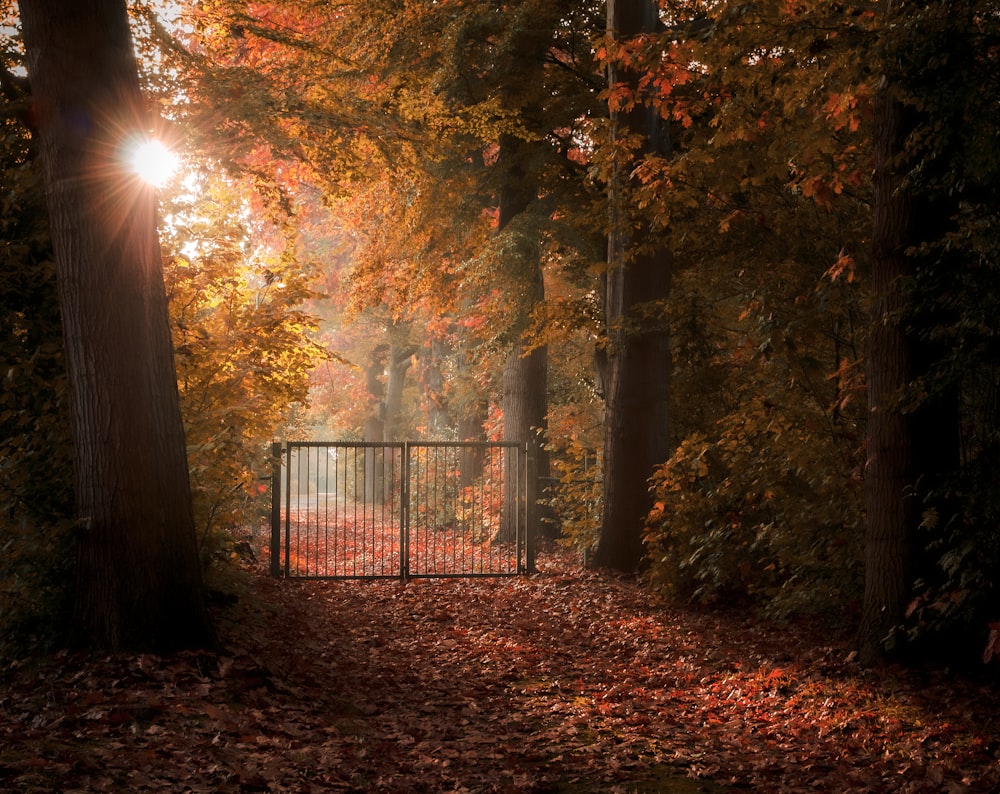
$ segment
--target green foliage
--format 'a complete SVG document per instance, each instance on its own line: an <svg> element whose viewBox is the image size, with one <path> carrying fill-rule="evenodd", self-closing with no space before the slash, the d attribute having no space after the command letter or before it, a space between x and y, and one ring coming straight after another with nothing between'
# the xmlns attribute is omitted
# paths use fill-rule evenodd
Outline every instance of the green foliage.
<svg viewBox="0 0 1000 794"><path fill-rule="evenodd" d="M550 462L553 480L545 489L543 501L555 514L561 534L559 542L588 556L596 548L600 535L602 516L603 490L603 477L600 454L593 447L585 447L577 440L571 439L561 445L549 442L546 446L551 455Z"/></svg>
<svg viewBox="0 0 1000 794"><path fill-rule="evenodd" d="M777 616L808 613L842 614L844 605L856 599L860 578L861 494L859 478L845 479L839 452L828 437L826 445L817 441L824 436L808 423L816 418L798 410L796 401L777 406L753 398L719 423L711 438L700 432L687 437L651 480L657 507L650 515L646 538L651 557L650 576L655 586L676 595L710 603L758 603Z"/></svg>
<svg viewBox="0 0 1000 794"><path fill-rule="evenodd" d="M673 400L678 444L671 458L658 469L651 481L656 508L648 519L646 537L652 586L677 597L724 603L754 603L777 615L816 613L845 617L860 592L863 503L861 488L863 387L860 381L859 340L848 330L859 323L858 291L842 276L831 282L820 274L812 244L803 243L794 260L766 269L767 247L757 249L764 262L743 259L744 269L735 273L722 268L685 269L677 277L671 311L676 357ZM736 240L746 230L734 229L728 234Z"/></svg>
<svg viewBox="0 0 1000 794"><path fill-rule="evenodd" d="M634 92L618 86L606 95L611 104L647 103L670 124L671 152L644 158L631 173L630 201L672 240L675 265L673 291L669 301L673 355L672 422L675 451L650 480L656 505L645 532L651 583L664 592L708 602L752 602L780 615L848 610L859 591L862 506L860 484L863 392L860 384L864 289L856 275L866 267L863 239L868 224L863 156L868 86L854 49L866 40L871 18L813 5L717 3L673 8L662 34L606 47L603 57L625 67L640 66L647 74ZM617 154L600 139L594 161L598 177Z"/></svg>
<svg viewBox="0 0 1000 794"><path fill-rule="evenodd" d="M914 598L909 608L909 637L933 643L945 636L950 646L977 644L976 652L986 641L987 625L997 619L1000 590L1000 544L996 526L1000 525L1000 478L1000 371L996 365L1000 352L994 321L1000 311L1000 246L990 256L984 256L971 268L939 261L935 266L948 269L953 288L932 303L937 320L923 326L928 337L941 356L912 387L920 402L955 395L959 421L955 439L956 459L935 477L925 477L914 491L922 501L922 520L916 541L921 551ZM953 323L943 319L957 309L961 318Z"/></svg>

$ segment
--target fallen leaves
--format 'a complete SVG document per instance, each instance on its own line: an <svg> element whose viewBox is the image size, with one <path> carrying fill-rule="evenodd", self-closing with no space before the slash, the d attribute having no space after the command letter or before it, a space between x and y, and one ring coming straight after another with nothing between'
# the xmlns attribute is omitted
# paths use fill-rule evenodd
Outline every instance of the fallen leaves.
<svg viewBox="0 0 1000 794"><path fill-rule="evenodd" d="M293 510L291 519L284 529L285 544L280 550L279 566L294 577L331 577L348 578L399 577L404 567L409 576L513 575L524 566L524 544L496 542L492 535L455 524L437 525L419 520L410 524L404 540L398 509L376 509L375 514L352 515L349 502L345 512L340 503L332 507L322 498L307 509ZM269 559L269 549L261 550L265 561Z"/></svg>
<svg viewBox="0 0 1000 794"><path fill-rule="evenodd" d="M275 581L255 573L252 592L224 617L227 654L85 658L69 655L11 665L3 674L0 696L0 789L17 791L109 791L250 792L254 791L681 792L728 790L864 792L994 791L1000 784L996 688L936 672L864 671L849 661L848 647L807 628L767 625L735 616L682 610L655 604L636 581L582 570L562 553L540 557L540 573L528 578L354 582Z"/></svg>

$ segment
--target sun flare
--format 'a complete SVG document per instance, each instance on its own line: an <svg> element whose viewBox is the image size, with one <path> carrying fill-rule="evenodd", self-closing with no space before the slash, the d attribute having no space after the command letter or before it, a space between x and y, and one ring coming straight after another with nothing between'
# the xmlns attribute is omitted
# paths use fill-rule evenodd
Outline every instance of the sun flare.
<svg viewBox="0 0 1000 794"><path fill-rule="evenodd" d="M136 144L129 153L129 164L132 171L139 176L142 180L155 187L160 187L166 184L179 166L178 156L159 140L149 139Z"/></svg>

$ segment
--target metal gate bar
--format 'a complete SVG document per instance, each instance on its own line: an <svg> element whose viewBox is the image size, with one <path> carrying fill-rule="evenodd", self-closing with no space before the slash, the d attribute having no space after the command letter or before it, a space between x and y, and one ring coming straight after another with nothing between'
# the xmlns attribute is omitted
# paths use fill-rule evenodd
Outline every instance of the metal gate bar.
<svg viewBox="0 0 1000 794"><path fill-rule="evenodd" d="M338 442L300 441L273 444L273 457L270 565L272 576L331 579L484 576L516 575L533 569L526 519L526 445L509 442Z"/></svg>

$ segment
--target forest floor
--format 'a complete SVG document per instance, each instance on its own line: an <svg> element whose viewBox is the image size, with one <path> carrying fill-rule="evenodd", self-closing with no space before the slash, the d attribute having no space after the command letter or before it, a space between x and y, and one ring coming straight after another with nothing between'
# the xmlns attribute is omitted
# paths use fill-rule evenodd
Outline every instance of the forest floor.
<svg viewBox="0 0 1000 794"><path fill-rule="evenodd" d="M1000 790L1000 687L935 671L863 670L851 661L849 644L813 627L791 627L656 604L636 580L583 570L565 553L540 558L538 575L503 579L336 582L277 581L252 571L238 601L219 616L225 653L96 657L65 655L13 664L0 671L0 791L25 792L586 792L984 792Z"/></svg>

